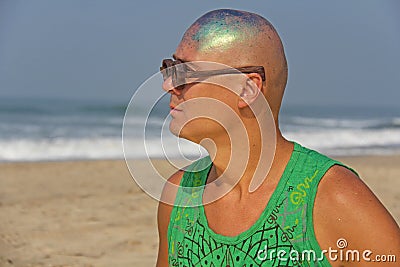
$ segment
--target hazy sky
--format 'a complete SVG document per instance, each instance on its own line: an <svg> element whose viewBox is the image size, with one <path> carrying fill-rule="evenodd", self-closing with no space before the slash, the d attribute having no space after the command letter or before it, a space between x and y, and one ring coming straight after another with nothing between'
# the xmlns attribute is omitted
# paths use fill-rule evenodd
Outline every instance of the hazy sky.
<svg viewBox="0 0 400 267"><path fill-rule="evenodd" d="M383 105L398 106L400 97L400 3L396 0L383 0L297 1L221 1L138 1L40 0L30 1L0 0L0 97L46 97L53 98L114 100L127 102L137 87L158 70L161 59L171 55L185 30L194 20L209 10L220 8L241 9L258 13L271 21L283 39L289 64L289 81L285 98L286 103L329 105L333 104L352 105Z"/></svg>

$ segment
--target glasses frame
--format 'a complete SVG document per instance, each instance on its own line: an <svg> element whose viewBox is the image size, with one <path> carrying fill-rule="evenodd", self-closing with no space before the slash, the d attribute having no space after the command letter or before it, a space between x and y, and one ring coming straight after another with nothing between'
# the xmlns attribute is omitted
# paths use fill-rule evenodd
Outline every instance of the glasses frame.
<svg viewBox="0 0 400 267"><path fill-rule="evenodd" d="M172 77L172 85L178 89L182 89L186 83L186 78L201 78L220 75L231 74L236 74L239 72L247 74L252 73L258 73L261 77L264 82L266 79L265 70L263 66L248 66L236 68L222 69L214 70L196 71L190 68L185 64L186 62L179 60L168 59L164 59L160 68L161 73L162 71L164 81L170 77ZM179 69L179 65L181 65L181 69Z"/></svg>

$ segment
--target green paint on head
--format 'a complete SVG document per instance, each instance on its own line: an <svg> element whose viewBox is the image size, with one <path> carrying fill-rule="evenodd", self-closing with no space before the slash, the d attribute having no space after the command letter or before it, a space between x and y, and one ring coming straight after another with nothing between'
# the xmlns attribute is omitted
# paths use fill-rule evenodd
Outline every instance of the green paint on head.
<svg viewBox="0 0 400 267"><path fill-rule="evenodd" d="M204 15L195 22L184 36L184 40L196 42L197 49L202 52L211 51L216 49L221 50L226 50L234 46L239 43L243 43L256 36L259 32L263 30L265 25L269 24L265 19L258 15L252 13L227 9L218 10L212 11Z"/></svg>

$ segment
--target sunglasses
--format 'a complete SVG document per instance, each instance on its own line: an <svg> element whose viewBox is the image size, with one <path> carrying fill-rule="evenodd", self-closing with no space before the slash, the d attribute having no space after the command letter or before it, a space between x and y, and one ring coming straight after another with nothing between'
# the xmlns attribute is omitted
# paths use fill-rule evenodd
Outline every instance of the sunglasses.
<svg viewBox="0 0 400 267"><path fill-rule="evenodd" d="M172 85L177 89L183 89L185 84L187 84L187 79L194 78L202 78L220 75L231 74L236 74L239 72L248 74L251 73L259 73L263 81L265 81L265 71L263 66L250 66L237 68L223 69L204 71L196 71L192 69L184 62L180 60L164 59L160 68L160 70L162 73L164 81L171 77L172 79Z"/></svg>

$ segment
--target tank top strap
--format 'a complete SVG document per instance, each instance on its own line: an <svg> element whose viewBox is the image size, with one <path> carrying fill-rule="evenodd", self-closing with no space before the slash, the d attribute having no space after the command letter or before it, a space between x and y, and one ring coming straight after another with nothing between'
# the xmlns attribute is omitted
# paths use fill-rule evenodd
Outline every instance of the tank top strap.
<svg viewBox="0 0 400 267"><path fill-rule="evenodd" d="M202 194L205 183L206 183L208 174L212 165L212 162L209 156L207 156L196 161L187 167L186 168L180 183L172 211L171 212L167 236L168 240L168 245L173 255L179 255L182 244L179 240L183 240L186 235L192 235L194 222L198 220L200 214L199 205L202 205Z"/></svg>
<svg viewBox="0 0 400 267"><path fill-rule="evenodd" d="M317 262L307 262L311 266L331 266L323 254L315 236L313 221L313 211L315 199L319 184L326 173L332 166L337 165L343 166L351 170L357 174L354 170L340 162L332 159L313 150L304 147L295 143L294 153L298 154L296 163L293 168L290 178L280 196L277 207L273 210L276 221L284 233L282 238L289 240L300 255L304 251L312 251L318 260ZM304 261L303 264L308 265Z"/></svg>

